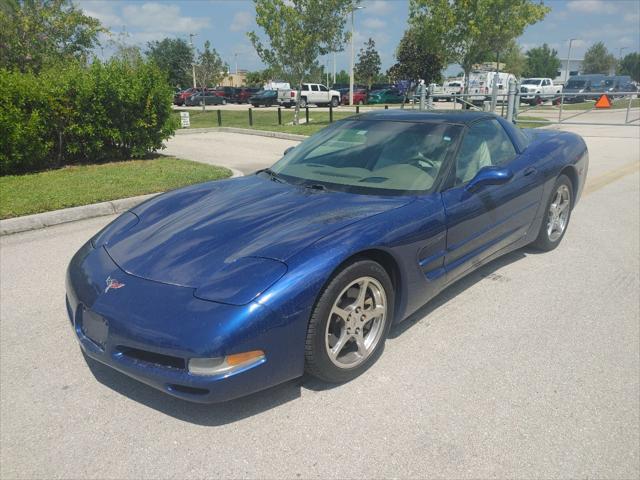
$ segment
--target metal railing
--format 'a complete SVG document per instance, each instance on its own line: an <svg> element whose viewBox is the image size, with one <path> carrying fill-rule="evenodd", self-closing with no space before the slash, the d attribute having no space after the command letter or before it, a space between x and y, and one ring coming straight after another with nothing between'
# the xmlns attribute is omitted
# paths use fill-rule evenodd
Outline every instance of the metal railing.
<svg viewBox="0 0 640 480"><path fill-rule="evenodd" d="M517 123L520 115L530 113L524 121L531 124L562 124L624 126L640 126L640 100L637 100L640 92L565 92L546 94L527 94L527 98L522 98L521 86L514 82L510 82L507 92L494 95L477 93L458 94L454 93L441 93L429 95L426 104L426 110L434 109L433 102L442 99L453 101L453 110L457 108L486 111L493 111L508 119ZM609 108L596 108L597 101L605 94L611 105ZM611 114L606 120L601 118L601 114L607 112ZM575 118L587 116L586 121L576 121ZM530 105L524 108L522 103Z"/></svg>

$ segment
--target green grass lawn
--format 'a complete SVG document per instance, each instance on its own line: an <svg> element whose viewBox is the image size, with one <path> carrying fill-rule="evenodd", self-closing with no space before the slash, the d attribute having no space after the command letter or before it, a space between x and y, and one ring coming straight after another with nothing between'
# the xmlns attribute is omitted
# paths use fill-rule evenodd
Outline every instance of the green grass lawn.
<svg viewBox="0 0 640 480"><path fill-rule="evenodd" d="M170 157L157 156L147 160L137 160L91 165L74 166L31 174L0 177L0 219L8 218L145 194L165 191L196 183L230 177L231 173L228 169Z"/></svg>
<svg viewBox="0 0 640 480"><path fill-rule="evenodd" d="M248 108L243 110L220 110L221 114L223 127L231 127L248 128L305 135L310 135L329 125L329 113L328 109L309 108L309 124L302 124L297 126L291 125L294 113L293 109L281 109L282 125L278 124L277 111L271 110L252 109L253 126L249 125ZM204 112L200 111L189 111L191 128L218 127L217 112L209 110ZM333 113L334 121L353 115L353 112L342 112L337 108ZM305 120L305 112L300 110L300 120ZM179 112L174 112L175 117L179 117Z"/></svg>
<svg viewBox="0 0 640 480"><path fill-rule="evenodd" d="M552 123L544 118L539 117L518 115L518 120L516 124L519 128L538 128L546 125Z"/></svg>
<svg viewBox="0 0 640 480"><path fill-rule="evenodd" d="M249 125L248 107L246 110L220 110L221 114L223 127L253 128L254 129L298 134L303 135L311 135L329 125L329 113L328 109L309 108L309 124L291 125L294 113L292 109L281 109L282 125L278 124L277 111L253 108L253 126ZM217 110L203 111L190 111L190 128L197 128L218 127ZM342 111L338 109L333 112L334 121L348 117L356 113L352 111ZM525 124L521 128L529 128L541 126L541 124ZM300 120L305 120L305 112L300 110ZM179 112L175 111L174 115L179 118ZM389 108L398 108L396 105Z"/></svg>

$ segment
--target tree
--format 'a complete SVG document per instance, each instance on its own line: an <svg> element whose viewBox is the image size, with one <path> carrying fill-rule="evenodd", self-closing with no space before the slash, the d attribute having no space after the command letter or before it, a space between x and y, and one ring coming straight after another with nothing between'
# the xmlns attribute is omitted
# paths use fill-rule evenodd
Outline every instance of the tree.
<svg viewBox="0 0 640 480"><path fill-rule="evenodd" d="M608 74L616 64L616 60L613 54L609 53L603 42L597 42L590 47L585 53L583 63L583 70L585 74Z"/></svg>
<svg viewBox="0 0 640 480"><path fill-rule="evenodd" d="M526 67L526 58L516 40L512 39L505 48L502 58L505 65L505 71L511 73L517 77L521 77Z"/></svg>
<svg viewBox="0 0 640 480"><path fill-rule="evenodd" d="M2 0L0 11L0 67L38 72L47 64L62 63L73 59L85 61L90 51L99 44L98 35L106 31L97 19L87 16L69 0Z"/></svg>
<svg viewBox="0 0 640 480"><path fill-rule="evenodd" d="M198 52L197 64L195 65L196 77L197 82L203 90L210 86L217 86L227 74L228 70L228 66L221 58L215 49L211 48L210 41L207 40L204 45L204 50ZM205 106L203 102L203 111Z"/></svg>
<svg viewBox="0 0 640 480"><path fill-rule="evenodd" d="M344 30L347 15L359 0L254 0L256 13L256 23L263 31L266 38L261 39L256 32L252 31L248 35L261 60L269 66L280 70L295 81L300 99L301 87L305 76L310 74L317 62L319 56L328 54L346 41L348 37ZM299 114L299 103L297 101L294 116L294 124L298 124Z"/></svg>
<svg viewBox="0 0 640 480"><path fill-rule="evenodd" d="M341 70L336 73L336 82L334 83L341 84L349 84L350 82L349 72L345 70Z"/></svg>
<svg viewBox="0 0 640 480"><path fill-rule="evenodd" d="M640 54L637 52L627 54L620 62L618 69L618 73L621 75L629 75L632 79L636 81L640 81Z"/></svg>
<svg viewBox="0 0 640 480"><path fill-rule="evenodd" d="M381 59L379 54L375 47L375 41L370 37L365 44L365 48L361 49L358 55L358 60L354 67L355 71L355 77L361 82L365 83L369 89L380 72Z"/></svg>
<svg viewBox="0 0 640 480"><path fill-rule="evenodd" d="M445 63L457 63L462 67L468 82L469 74L474 64L479 63L487 57L488 52L492 52L499 63L501 54L510 41L520 36L526 27L543 19L550 9L541 3L527 0L410 0L410 9L409 24L419 31L425 45L443 55Z"/></svg>
<svg viewBox="0 0 640 480"><path fill-rule="evenodd" d="M184 88L192 83L192 71L193 53L191 47L184 39L176 38L164 38L162 41L147 42L147 49L145 53L150 60L154 61L162 71L166 72L170 85Z"/></svg>
<svg viewBox="0 0 640 480"><path fill-rule="evenodd" d="M444 67L444 56L434 51L424 47L424 43L421 39L420 33L415 29L408 29L404 34L397 49L396 54L397 64L390 68L390 76L397 80L410 80L412 86L417 85L419 80L423 80L426 85L436 82L441 76L441 71ZM408 93L408 89L405 93L405 100Z"/></svg>
<svg viewBox="0 0 640 480"><path fill-rule="evenodd" d="M526 66L524 75L527 77L544 77L555 78L561 64L560 60L557 55L558 52L554 49L551 49L545 42L541 47L537 47L530 49L526 52Z"/></svg>

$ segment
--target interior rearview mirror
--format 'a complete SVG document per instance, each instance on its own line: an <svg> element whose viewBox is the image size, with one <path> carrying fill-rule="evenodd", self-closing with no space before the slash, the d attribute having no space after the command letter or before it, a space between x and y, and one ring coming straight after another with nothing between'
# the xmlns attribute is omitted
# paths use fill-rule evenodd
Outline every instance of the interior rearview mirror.
<svg viewBox="0 0 640 480"><path fill-rule="evenodd" d="M484 167L478 171L476 175L472 179L465 188L466 191L473 192L486 185L501 185L509 182L513 178L513 173L510 169L501 167L490 166L488 167Z"/></svg>

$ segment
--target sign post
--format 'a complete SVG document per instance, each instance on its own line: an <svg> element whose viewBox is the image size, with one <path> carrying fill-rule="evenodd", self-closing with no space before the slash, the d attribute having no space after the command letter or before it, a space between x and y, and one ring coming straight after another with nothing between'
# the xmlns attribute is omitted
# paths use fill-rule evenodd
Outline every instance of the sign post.
<svg viewBox="0 0 640 480"><path fill-rule="evenodd" d="M186 128L190 127L190 119L189 112L186 112L182 111L184 112L180 112L181 124L181 126L182 128Z"/></svg>

